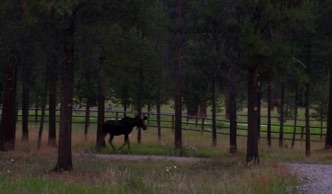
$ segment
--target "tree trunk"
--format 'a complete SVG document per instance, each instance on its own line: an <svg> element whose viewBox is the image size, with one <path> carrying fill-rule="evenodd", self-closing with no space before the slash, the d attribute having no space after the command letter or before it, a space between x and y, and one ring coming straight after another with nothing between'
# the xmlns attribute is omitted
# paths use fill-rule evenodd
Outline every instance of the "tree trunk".
<svg viewBox="0 0 332 194"><path fill-rule="evenodd" d="M257 108L258 106L257 113L257 120L258 124L257 125L258 141L260 140L261 134L260 135L261 129L261 95L262 97L261 90L261 81L259 79L260 79L258 75L258 81L257 80L258 87L257 102Z"/></svg>
<svg viewBox="0 0 332 194"><path fill-rule="evenodd" d="M237 113L236 102L237 94L236 89L233 85L233 83L231 83L231 85L229 93L229 110L230 128L230 153L236 153L237 151Z"/></svg>
<svg viewBox="0 0 332 194"><path fill-rule="evenodd" d="M124 103L123 106L124 111L123 116L124 117L128 116L127 115L127 107L128 107L127 103Z"/></svg>
<svg viewBox="0 0 332 194"><path fill-rule="evenodd" d="M161 142L161 114L160 116L161 112L161 88L162 76L159 76L158 80L158 84L157 99L156 107L157 111L156 120L157 118L157 124L158 142Z"/></svg>
<svg viewBox="0 0 332 194"><path fill-rule="evenodd" d="M190 102L192 103L188 103L187 106L187 115L188 117L186 118L193 117L197 117L198 111L198 104L197 106L196 102Z"/></svg>
<svg viewBox="0 0 332 194"><path fill-rule="evenodd" d="M3 90L3 97L2 104L3 102L2 111L0 129L0 151L9 151L15 149L15 144L16 122L16 98L17 76L17 58L10 51L9 53L8 60L4 67Z"/></svg>
<svg viewBox="0 0 332 194"><path fill-rule="evenodd" d="M142 108L144 93L144 76L142 67L140 67L139 72L139 85L138 98L137 107L138 115L141 119L142 117ZM142 130L141 128L137 128L137 143L140 144L141 142L141 130Z"/></svg>
<svg viewBox="0 0 332 194"><path fill-rule="evenodd" d="M268 92L267 90L268 94L267 93L268 97L268 104L267 109L268 107L267 114L267 136L268 146L271 147L271 113L273 104L272 99L271 85L271 81L269 79L268 84Z"/></svg>
<svg viewBox="0 0 332 194"><path fill-rule="evenodd" d="M96 146L97 150L101 149L101 148L106 146L106 145L103 134L104 116L105 116L104 111L105 113L105 95L104 76L104 62L106 58L106 53L103 46L102 48L102 52L99 58L99 69L98 92L98 119L97 123Z"/></svg>
<svg viewBox="0 0 332 194"><path fill-rule="evenodd" d="M207 101L205 99L201 99L203 100L200 100L199 108L199 112L198 116L201 117L205 117L203 118L207 117Z"/></svg>
<svg viewBox="0 0 332 194"><path fill-rule="evenodd" d="M161 106L159 102L158 102L156 106L158 107L156 107L157 109L157 116L156 114L157 118L157 122L158 138L158 142L162 141L161 140L161 114L160 116L161 112Z"/></svg>
<svg viewBox="0 0 332 194"><path fill-rule="evenodd" d="M251 165L254 164L259 163L258 142L258 130L257 132L258 126L258 116L257 118L258 110L258 101L257 103L258 92L257 67L253 68L249 68L248 73L248 128L247 149L247 154L246 159L247 165Z"/></svg>
<svg viewBox="0 0 332 194"><path fill-rule="evenodd" d="M306 139L305 150L305 154L306 156L310 156L311 152L310 147L310 124L309 105L309 83L306 83L305 86L305 117Z"/></svg>
<svg viewBox="0 0 332 194"><path fill-rule="evenodd" d="M294 104L294 119L293 132L292 141L292 145L291 147L293 148L295 144L295 140L297 125L297 118L298 110L297 112L298 106L297 107L298 99L297 101L298 92L297 85L295 91Z"/></svg>
<svg viewBox="0 0 332 194"><path fill-rule="evenodd" d="M325 142L325 149L331 149L332 147L332 68L330 68L330 75L329 92L329 102L328 109L327 126L327 130Z"/></svg>
<svg viewBox="0 0 332 194"><path fill-rule="evenodd" d="M38 151L41 147L42 135L44 122L45 116L45 112L47 96L48 85L47 80L45 80L44 93L42 103L41 117L39 129L37 145L37 147Z"/></svg>
<svg viewBox="0 0 332 194"><path fill-rule="evenodd" d="M285 87L283 83L282 82L281 89L280 110L280 116L279 120L280 122L279 139L279 147L283 147L283 143L284 127L284 107L285 91Z"/></svg>
<svg viewBox="0 0 332 194"><path fill-rule="evenodd" d="M65 22L69 22L68 25L64 31L64 48L66 57L66 61L63 63L62 70L61 95L60 120L59 140L58 153L58 159L54 171L69 171L73 169L72 156L71 144L72 128L72 120L73 98L73 94L74 72L74 36L76 19L76 15L79 8L72 11L70 16L65 18Z"/></svg>
<svg viewBox="0 0 332 194"><path fill-rule="evenodd" d="M102 81L100 79L99 83L98 96L98 113L97 126L96 143L97 141L96 146L97 150L100 150L101 148L106 146L106 144L103 136L103 132L104 119L105 101L105 91L104 86Z"/></svg>
<svg viewBox="0 0 332 194"><path fill-rule="evenodd" d="M176 32L176 51L175 49L176 55L176 69L175 82L176 86L175 97L175 150L182 151L182 91L181 66L182 54L181 49L182 45L183 31L182 26L179 26ZM176 21L177 25L182 23L183 0L179 0L177 1L176 14L177 14Z"/></svg>
<svg viewBox="0 0 332 194"><path fill-rule="evenodd" d="M216 86L215 80L213 80L212 83L212 88L211 86L212 94L212 99L211 97L212 105L212 145L214 148L217 144L217 139L216 122L216 98L215 94Z"/></svg>
<svg viewBox="0 0 332 194"><path fill-rule="evenodd" d="M36 126L38 122L38 116L39 108L37 104L35 106L35 122Z"/></svg>
<svg viewBox="0 0 332 194"><path fill-rule="evenodd" d="M30 99L31 79L35 61L33 53L35 53L35 44L33 43L29 43L29 49L25 50L24 53L24 61L21 65L21 78L23 83L22 84L22 136L21 140L27 142L29 141L29 117Z"/></svg>
<svg viewBox="0 0 332 194"><path fill-rule="evenodd" d="M84 133L86 137L87 137L89 125L90 125L90 105L91 107L89 99L87 99L85 114L85 122Z"/></svg>
<svg viewBox="0 0 332 194"><path fill-rule="evenodd" d="M30 88L29 84L27 80L25 80L23 84L22 95L22 141L26 141L26 143L29 139L29 126L28 128L29 120L29 112L30 100L29 102L30 94Z"/></svg>
<svg viewBox="0 0 332 194"><path fill-rule="evenodd" d="M50 75L49 86L49 127L48 142L48 146L52 147L56 147L57 146L56 139L56 115L57 95L57 83L58 71L55 71L49 70ZM55 63L49 62L53 64Z"/></svg>

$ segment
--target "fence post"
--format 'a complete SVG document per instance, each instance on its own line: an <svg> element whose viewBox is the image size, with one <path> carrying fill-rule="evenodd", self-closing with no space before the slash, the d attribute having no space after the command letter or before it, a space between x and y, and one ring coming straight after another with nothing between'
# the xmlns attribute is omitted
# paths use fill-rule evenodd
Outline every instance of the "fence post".
<svg viewBox="0 0 332 194"><path fill-rule="evenodd" d="M116 120L118 120L118 112L116 112Z"/></svg>

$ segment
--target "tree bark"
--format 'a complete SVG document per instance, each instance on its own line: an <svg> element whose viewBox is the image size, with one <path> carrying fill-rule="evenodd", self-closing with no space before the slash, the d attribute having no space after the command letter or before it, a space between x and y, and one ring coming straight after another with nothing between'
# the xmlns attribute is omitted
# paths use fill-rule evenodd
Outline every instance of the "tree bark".
<svg viewBox="0 0 332 194"><path fill-rule="evenodd" d="M142 117L142 108L144 93L144 76L142 67L140 67L139 70L139 87L138 96L137 107L138 115L141 119ZM137 143L140 144L141 142L141 130L142 130L141 128L137 128Z"/></svg>
<svg viewBox="0 0 332 194"><path fill-rule="evenodd" d="M212 88L211 86L212 94L212 99L211 97L212 105L212 145L213 147L217 146L217 139L216 122L216 97L215 93L216 87L215 80L213 80L212 83Z"/></svg>
<svg viewBox="0 0 332 194"><path fill-rule="evenodd" d="M279 147L283 147L283 143L284 129L284 116L285 118L284 111L284 107L285 91L285 87L283 83L281 84L281 88L280 105L280 116L279 121L280 121L279 138Z"/></svg>
<svg viewBox="0 0 332 194"><path fill-rule="evenodd" d="M86 137L87 137L89 125L90 125L90 106L91 106L88 98L87 100L85 114L85 122L84 133Z"/></svg>
<svg viewBox="0 0 332 194"><path fill-rule="evenodd" d="M196 102L190 102L192 103L188 103L187 106L187 115L188 117L186 118L193 117L197 117L198 113L198 104L197 106Z"/></svg>
<svg viewBox="0 0 332 194"><path fill-rule="evenodd" d="M35 106L35 122L36 126L38 122L38 116L39 108L37 104Z"/></svg>
<svg viewBox="0 0 332 194"><path fill-rule="evenodd" d="M99 58L99 69L98 92L98 119L97 123L96 146L97 150L101 149L101 148L106 146L106 144L103 135L104 116L105 108L105 95L104 76L104 62L106 58L106 54L103 46L101 46L102 50L102 52Z"/></svg>
<svg viewBox="0 0 332 194"><path fill-rule="evenodd" d="M207 101L205 99L201 99L200 101L199 108L199 112L198 116L201 117L205 117L203 118L207 117Z"/></svg>
<svg viewBox="0 0 332 194"><path fill-rule="evenodd" d="M249 68L248 73L248 128L247 149L247 154L246 159L247 165L257 164L259 163L258 142L258 130L257 132L258 126L258 116L257 118L258 110L258 101L257 103L258 92L257 67L253 67L255 68Z"/></svg>
<svg viewBox="0 0 332 194"><path fill-rule="evenodd" d="M268 146L271 147L271 118L271 113L273 104L272 99L271 85L271 81L269 79L268 84L268 92L267 90L268 94L267 93L268 97L268 103L267 110L268 108L267 112L268 116L267 114L267 136Z"/></svg>
<svg viewBox="0 0 332 194"><path fill-rule="evenodd" d="M64 32L64 48L66 57L66 61L63 63L62 70L61 96L60 121L59 139L58 154L58 160L56 165L53 171L69 171L73 169L72 156L71 144L72 128L72 120L73 98L74 69L74 39L75 27L77 12L84 4L73 10L73 11L69 17L65 17L65 22L69 22Z"/></svg>
<svg viewBox="0 0 332 194"><path fill-rule="evenodd" d="M237 151L237 113L236 102L237 94L236 89L233 85L233 83L231 83L231 85L229 93L229 110L230 128L230 153L236 153Z"/></svg>
<svg viewBox="0 0 332 194"><path fill-rule="evenodd" d="M31 78L35 67L35 59L34 55L35 51L35 44L32 42L28 42L28 45L29 49L24 49L24 53L23 58L24 60L21 65L21 76L20 76L22 80L22 136L21 140L24 141L28 142L29 140L29 116L30 100L31 82Z"/></svg>
<svg viewBox="0 0 332 194"><path fill-rule="evenodd" d="M16 120L17 114L16 109L16 99L17 77L17 60L16 56L14 56L12 52L9 52L8 60L4 67L3 90L3 97L2 104L3 102L2 111L0 129L0 151L10 151L15 149Z"/></svg>
<svg viewBox="0 0 332 194"><path fill-rule="evenodd" d="M48 142L48 146L52 147L56 147L57 146L56 139L56 115L57 95L57 84L58 78L57 80L58 74L58 69L56 66L56 70L54 72L54 69L49 69L50 78L49 81L49 125ZM57 65L51 61L49 63L57 66Z"/></svg>
<svg viewBox="0 0 332 194"><path fill-rule="evenodd" d="M325 149L331 149L332 147L332 68L330 68L330 74L329 91L328 113L327 122L327 130L325 142Z"/></svg>
<svg viewBox="0 0 332 194"><path fill-rule="evenodd" d="M28 128L29 120L29 113L30 99L29 101L30 95L30 86L28 81L26 79L23 84L22 95L22 139L20 140L28 142L27 141L29 140L29 126Z"/></svg>
<svg viewBox="0 0 332 194"><path fill-rule="evenodd" d="M181 69L182 51L181 53L183 31L182 26L177 27L179 28L176 32L176 50L175 48L176 56L176 69L175 82L176 86L175 97L175 145L175 150L182 151L182 88ZM177 1L176 14L177 14L176 23L179 25L182 23L183 0L179 0Z"/></svg>
<svg viewBox="0 0 332 194"><path fill-rule="evenodd" d="M309 83L306 83L305 86L305 117L306 139L305 150L305 154L306 156L310 156L311 152L310 145L310 124L309 105Z"/></svg>
<svg viewBox="0 0 332 194"><path fill-rule="evenodd" d="M162 83L162 76L159 76L158 80L158 84L157 99L156 107L157 113L156 117L157 121L157 128L158 138L158 142L161 142L161 114L160 116L161 112L161 93L162 85L161 87ZM160 74L162 73L161 71Z"/></svg>
<svg viewBox="0 0 332 194"><path fill-rule="evenodd" d="M104 86L102 81L100 79L99 83L98 96L98 116L97 123L96 146L97 150L100 150L101 148L106 146L105 140L104 140L102 131L103 131L104 118L105 104L105 91Z"/></svg>
<svg viewBox="0 0 332 194"><path fill-rule="evenodd" d="M258 121L257 125L258 141L260 141L261 133L260 135L261 129L261 95L262 97L261 88L261 82L259 76L257 77L258 81L257 80L258 87L257 102L257 108L258 106L257 113L257 123Z"/></svg>
<svg viewBox="0 0 332 194"><path fill-rule="evenodd" d="M294 121L293 130L292 141L292 145L291 147L293 148L295 144L295 139L297 126L297 122L298 106L297 107L298 99L297 101L298 92L297 85L295 90L294 105Z"/></svg>
<svg viewBox="0 0 332 194"><path fill-rule="evenodd" d="M48 81L45 80L44 92L43 97L42 104L41 117L39 129L38 136L37 147L38 151L41 147L42 135L44 122L45 116L45 112L47 96Z"/></svg>

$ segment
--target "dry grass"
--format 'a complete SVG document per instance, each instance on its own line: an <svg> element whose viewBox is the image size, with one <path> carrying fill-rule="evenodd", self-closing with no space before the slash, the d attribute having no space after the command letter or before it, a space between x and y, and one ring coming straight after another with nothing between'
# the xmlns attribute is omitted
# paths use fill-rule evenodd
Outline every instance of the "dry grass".
<svg viewBox="0 0 332 194"><path fill-rule="evenodd" d="M79 154L95 145L95 133L92 125L88 137L84 136L82 126L74 126L72 142L74 170L70 172L57 173L50 171L55 165L57 158L57 148L51 148L46 145L46 131L44 134L43 145L41 149L37 151L37 129L32 126L30 130L30 139L29 143L17 141L16 150L0 154L0 190L13 193L282 193L290 190L298 183L280 163L284 161L299 161L314 162L321 159L326 161L332 158L332 154L314 152L312 158L304 159L304 143L298 142L295 149L277 147L277 142L273 142L276 148L267 148L265 139L260 141L261 162L259 166L249 168L245 166L246 138L238 138L238 154L228 154L228 136L218 136L218 144L216 148L211 147L212 142L210 133L202 133L183 131L184 146L188 146L194 149L217 153L210 162L190 163L183 163L167 161L156 161L150 160L132 161L83 157ZM142 132L142 145L136 144L136 131L130 136L132 148L131 154L135 154L135 149L146 144L152 146L162 144L172 146L174 136L170 130L163 130L162 137L162 142L158 142L156 129L149 129ZM114 140L116 147L123 143L123 137L116 137ZM313 149L320 149L321 144L314 144ZM20 131L17 131L17 140L20 140Z"/></svg>

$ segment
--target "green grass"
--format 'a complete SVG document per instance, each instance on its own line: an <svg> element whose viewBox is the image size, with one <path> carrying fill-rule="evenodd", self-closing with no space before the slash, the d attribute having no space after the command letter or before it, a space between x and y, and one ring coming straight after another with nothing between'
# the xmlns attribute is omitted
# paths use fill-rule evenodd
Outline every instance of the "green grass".
<svg viewBox="0 0 332 194"><path fill-rule="evenodd" d="M246 138L239 136L237 140L238 144L238 154L229 154L229 136L217 134L217 147L212 147L212 133L201 131L201 126L195 124L196 119L188 119L191 123L182 127L198 130L197 131L182 131L183 149L181 153L174 151L174 134L170 128L162 128L161 141L157 141L157 128L149 127L146 131L142 131L142 143L137 145L136 136L136 130L130 135L131 146L130 152L126 146L120 151L113 151L109 145L100 152L106 154L131 154L156 155L208 158L209 161L194 163L184 163L172 161L156 161L152 160L130 161L116 159L81 156L81 152L95 153L96 127L94 123L90 125L88 136L83 135L84 131L83 124L74 124L73 129L73 141L72 145L74 170L70 172L55 173L49 170L55 166L57 158L57 149L46 147L47 128L44 132L43 149L36 151L36 139L38 132L38 125L31 124L30 129L30 140L28 144L17 141L15 151L6 153L0 152L0 193L118 193L191 193L195 194L204 193L263 193L296 193L295 188L300 183L282 164L286 162L298 162L309 163L332 164L332 154L328 151L322 151L323 142L311 142L312 155L307 158L304 153L305 141L296 141L294 148L290 149L291 140L284 140L285 147L279 148L277 139L273 140L271 148L267 147L266 139L262 138L259 143L260 162L259 166L246 167L245 163L246 153ZM123 143L123 137L114 137L114 144L118 149ZM227 127L229 123L219 120L218 125ZM292 132L294 128L285 126L284 132ZM75 121L83 123L85 118L75 117ZM278 132L280 127L273 126L271 131ZM218 129L218 132L228 132L228 128ZM84 112L74 112L75 116L84 115ZM18 124L17 140L20 139L20 129ZM246 135L246 131L239 130L238 134ZM115 114L109 113L105 116L114 118ZM172 123L168 122L163 125L170 127ZM162 118L171 122L171 117ZM287 121L287 125L292 125L292 121ZM319 126L315 121L311 126ZM220 115L217 119L224 119ZM205 129L210 130L208 124ZM278 138L277 133L272 136ZM202 124L200 119L197 124ZM263 132L267 127L262 127ZM150 124L156 124L152 120ZM314 133L319 129L313 129Z"/></svg>
<svg viewBox="0 0 332 194"><path fill-rule="evenodd" d="M91 153L118 154L130 154L145 155L172 156L185 157L208 158L213 158L218 157L221 153L221 151L215 148L201 149L199 149L194 146L188 144L184 144L181 154L180 152L174 150L174 146L170 145L166 145L162 142L160 143L154 143L156 144L149 143L139 144L135 143L131 145L131 147L130 151L128 150L126 145L122 150L113 151L113 149L108 145L100 151L96 151L94 145L91 146L91 148L87 149L86 152ZM121 146L121 144L114 144L117 148Z"/></svg>
<svg viewBox="0 0 332 194"><path fill-rule="evenodd" d="M79 183L67 183L63 181L50 179L47 177L43 177L37 176L39 177L29 176L23 176L18 179L14 180L11 178L7 178L1 177L0 180L1 182L0 187L1 193L18 193L16 194L23 193L35 194L40 193L84 193L88 194L103 193L126 193L126 188L121 186L113 188L109 187L97 187L90 185L83 185Z"/></svg>
<svg viewBox="0 0 332 194"><path fill-rule="evenodd" d="M284 193L286 188L294 188L298 181L277 163L263 159L262 164L259 166L248 168L243 165L242 161L243 153L237 155L225 154L222 159L199 163L181 163L169 161L155 161L151 160L135 161L127 161L107 159L80 157L74 157L75 170L71 172L64 172L60 174L46 171L56 162L52 158L37 154L39 156L26 156L24 159L19 156L1 156L7 164L1 164L0 186L2 193L109 193L219 193Z"/></svg>
<svg viewBox="0 0 332 194"><path fill-rule="evenodd" d="M29 143L23 143L17 140L16 151L0 153L0 185L1 193L104 193L215 193L283 193L288 192L295 193L294 187L299 184L298 180L285 169L281 164L286 161L305 161L302 153L297 156L292 156L304 148L299 143L295 149L266 148L264 140L260 142L261 163L257 166L249 167L245 166L246 144L246 139L238 137L238 154L232 154L228 153L228 136L222 135L217 136L217 147L212 147L211 133L205 133L189 131L183 131L183 152L181 156L210 158L210 161L194 163L184 163L172 161L156 161L152 160L130 161L109 158L89 157L80 155L81 152L93 152L95 141L95 126L91 126L87 138L83 134L83 125L73 125L73 158L74 170L70 172L55 173L50 170L55 166L57 157L57 149L47 147L44 139L43 148L37 152L36 147L37 127L31 127ZM120 151L114 152L109 145L102 152L108 154L120 154L168 155L175 156L180 154L174 152L173 147L174 135L170 129L162 130L162 142L158 142L156 129L150 128L142 132L142 143L137 145L135 129L130 137L131 143L131 148L129 152L126 146ZM114 137L114 143L117 148L123 144L123 137ZM330 160L332 159L321 153L319 159Z"/></svg>

